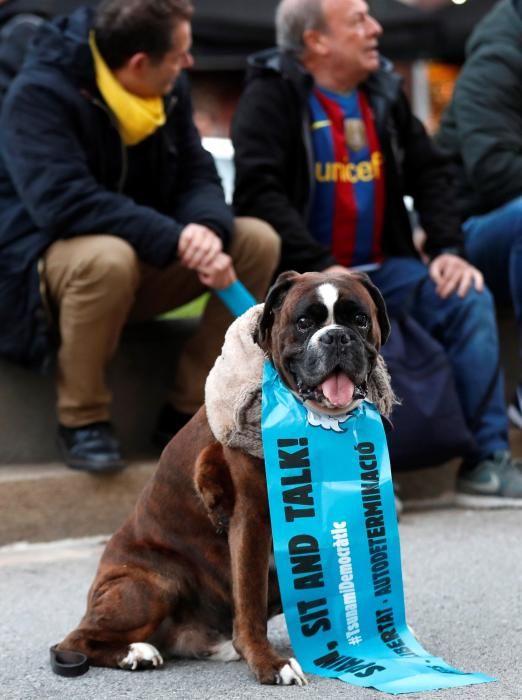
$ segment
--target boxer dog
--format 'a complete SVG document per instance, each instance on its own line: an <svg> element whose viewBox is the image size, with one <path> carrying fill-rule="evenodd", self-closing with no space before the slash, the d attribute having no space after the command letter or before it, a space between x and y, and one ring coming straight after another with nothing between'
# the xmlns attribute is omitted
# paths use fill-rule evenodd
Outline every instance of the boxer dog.
<svg viewBox="0 0 522 700"><path fill-rule="evenodd" d="M270 566L271 534L263 460L245 450L219 442L211 430L205 405L164 449L157 470L137 501L134 511L107 544L88 595L87 610L78 627L55 648L55 653L82 652L93 665L131 669L161 666L164 657L180 656L230 661L243 657L261 684L305 685L306 679L296 659L281 656L267 640L267 620L282 610L275 571ZM388 391L386 381L374 380L380 347L389 334L389 322L381 295L364 274L286 273L280 275L263 305L253 308L255 322L250 354L269 358L285 383L311 410L332 415L346 412L363 399L370 387L375 392ZM219 386L221 394L227 393L228 385Z"/></svg>

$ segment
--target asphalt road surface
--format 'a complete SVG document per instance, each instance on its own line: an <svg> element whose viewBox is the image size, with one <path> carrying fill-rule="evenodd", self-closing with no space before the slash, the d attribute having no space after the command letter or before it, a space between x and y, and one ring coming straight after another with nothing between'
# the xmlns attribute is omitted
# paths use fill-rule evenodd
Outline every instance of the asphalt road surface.
<svg viewBox="0 0 522 700"><path fill-rule="evenodd" d="M73 700L160 700L239 700L252 699L327 700L341 698L352 700L392 697L371 689L362 689L337 681L311 676L307 687L259 686L243 662L230 663L187 661L169 661L160 670L136 672L93 668L84 676L74 679L60 678L50 671L47 647L63 638L77 623L84 609L86 593L93 576L102 546L100 538L38 545L20 545L0 549L0 599L2 612L0 628L0 699L7 700L50 699ZM470 511L447 509L405 514L400 524L407 614L409 622L422 646L463 671L479 671L498 678L498 682L456 689L401 695L405 698L477 699L520 700L522 696L522 511ZM282 616L270 622L269 635L277 648L288 649L289 642Z"/></svg>

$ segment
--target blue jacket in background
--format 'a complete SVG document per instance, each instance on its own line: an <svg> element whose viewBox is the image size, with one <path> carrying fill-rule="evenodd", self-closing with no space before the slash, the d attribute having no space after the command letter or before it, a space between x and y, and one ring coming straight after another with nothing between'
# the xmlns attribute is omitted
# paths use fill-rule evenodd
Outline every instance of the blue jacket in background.
<svg viewBox="0 0 522 700"><path fill-rule="evenodd" d="M112 234L129 241L142 261L161 268L176 260L179 235L185 225L192 222L209 226L227 244L232 227L232 219L212 157L202 148L200 138L193 122L188 80L182 75L166 100L167 124L136 146L124 147L114 119L97 88L88 38L94 11L84 8L69 16L42 25L22 69L9 88L0 113L0 355L31 366L43 366L51 351L49 318L42 303L38 265L43 252L57 239L96 233Z"/></svg>

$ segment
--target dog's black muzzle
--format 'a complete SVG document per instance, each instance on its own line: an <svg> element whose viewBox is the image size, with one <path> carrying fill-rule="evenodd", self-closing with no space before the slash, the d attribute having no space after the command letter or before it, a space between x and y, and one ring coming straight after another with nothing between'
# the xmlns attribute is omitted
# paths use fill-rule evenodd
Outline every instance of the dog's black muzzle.
<svg viewBox="0 0 522 700"><path fill-rule="evenodd" d="M365 380L370 369L370 365L364 341L357 332L345 327L329 328L313 341L309 342L304 354L299 373L303 381L309 386L315 386L321 382L334 371L341 371L346 373L357 385Z"/></svg>
<svg viewBox="0 0 522 700"><path fill-rule="evenodd" d="M355 340L347 329L336 329L330 329L321 335L320 336L318 342L326 347L329 352L336 351L338 356L339 356L349 351L349 346L351 346L354 340Z"/></svg>

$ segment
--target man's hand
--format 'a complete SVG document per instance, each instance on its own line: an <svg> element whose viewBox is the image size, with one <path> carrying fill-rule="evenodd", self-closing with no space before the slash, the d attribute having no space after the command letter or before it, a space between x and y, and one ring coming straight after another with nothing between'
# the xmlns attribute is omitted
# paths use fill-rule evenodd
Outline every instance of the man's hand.
<svg viewBox="0 0 522 700"><path fill-rule="evenodd" d="M231 258L222 251L222 243L220 239L210 228L197 224L189 224L181 231L178 247L178 256L181 263L184 267L196 271L201 282L206 286L217 289L226 288L237 279Z"/></svg>
<svg viewBox="0 0 522 700"><path fill-rule="evenodd" d="M197 271L200 281L207 286L214 289L223 289L231 285L237 278L230 255L220 252L213 260L210 264L204 267L200 267Z"/></svg>
<svg viewBox="0 0 522 700"><path fill-rule="evenodd" d="M432 279L436 285L436 292L442 298L448 298L455 290L460 298L464 298L472 286L479 292L483 291L484 283L483 276L481 272L461 257L451 254L446 253L440 255L433 259L429 266L429 272Z"/></svg>
<svg viewBox="0 0 522 700"><path fill-rule="evenodd" d="M178 248L178 256L181 263L186 268L199 271L200 269L204 269L211 264L218 254L222 252L222 243L220 238L210 229L204 226L197 224L188 224L182 231L179 239Z"/></svg>

